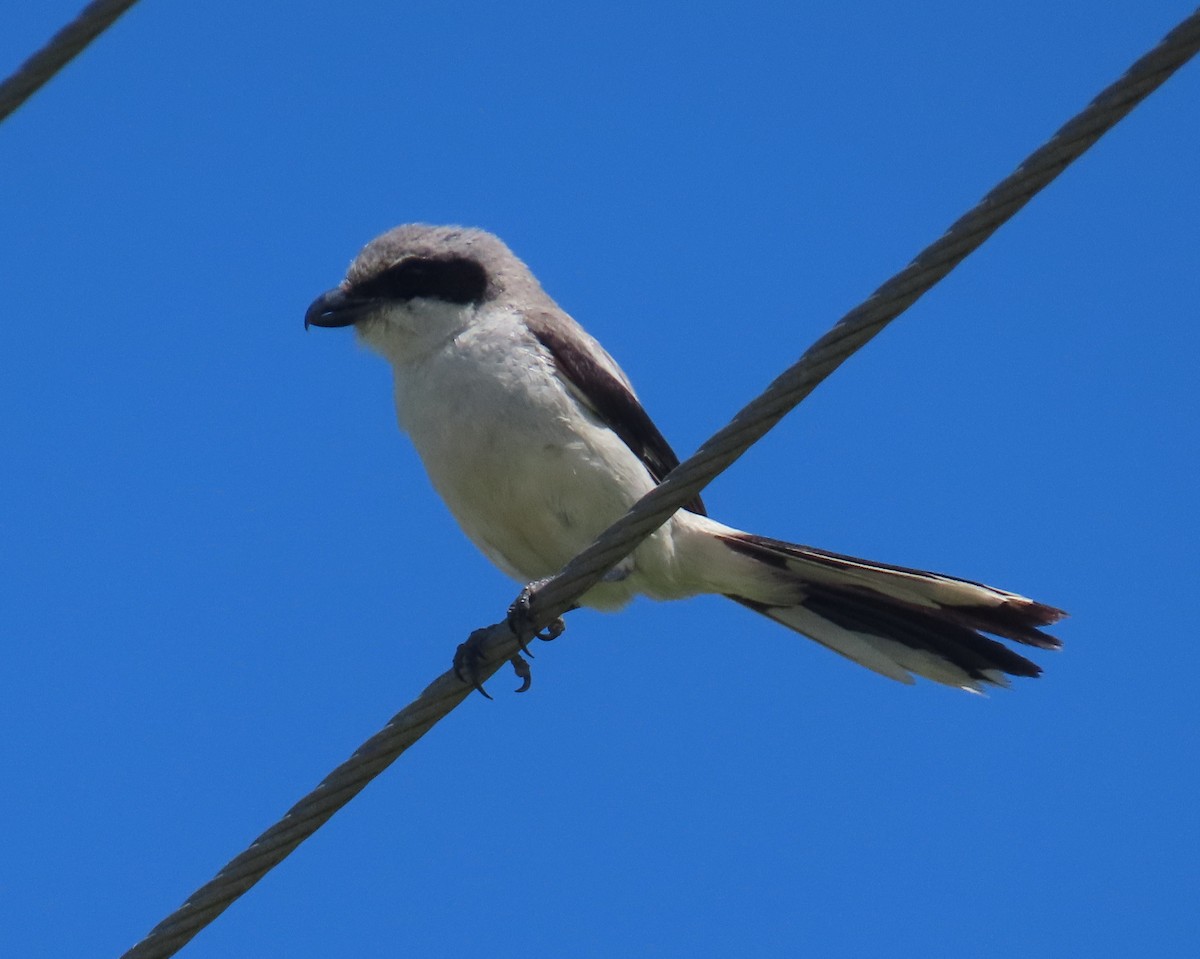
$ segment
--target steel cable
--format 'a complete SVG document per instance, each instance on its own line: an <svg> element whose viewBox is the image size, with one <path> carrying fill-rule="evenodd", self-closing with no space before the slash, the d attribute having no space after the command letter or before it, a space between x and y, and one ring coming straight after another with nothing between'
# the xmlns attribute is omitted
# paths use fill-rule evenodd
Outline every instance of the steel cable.
<svg viewBox="0 0 1200 959"><path fill-rule="evenodd" d="M93 40L136 2L136 0L96 0L83 9L76 19L57 32L43 48L30 57L11 75L0 84L0 122L16 110Z"/></svg>

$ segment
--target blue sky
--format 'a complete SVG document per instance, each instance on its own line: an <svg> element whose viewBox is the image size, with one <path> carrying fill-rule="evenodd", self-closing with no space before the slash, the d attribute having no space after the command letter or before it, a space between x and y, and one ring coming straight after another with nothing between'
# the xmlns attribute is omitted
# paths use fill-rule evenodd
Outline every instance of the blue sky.
<svg viewBox="0 0 1200 959"><path fill-rule="evenodd" d="M439 674L468 630L496 620L517 591L458 532L393 423L387 368L342 334L302 332L303 310L374 234L403 221L464 222L497 231L622 363L663 431L684 456L1190 11L1187 2L741 5L711 12L692 4L167 4L147 0L0 128L4 343L0 355L0 498L1 762L0 955L118 955ZM984 699L927 684L899 687L718 599L573 614L565 638L539 650L531 693L471 699L185 950L187 957L377 955L528 956L1192 956L1198 945L1196 534L1200 65L1189 65L707 491L714 516L759 533L991 582L1067 609L1063 653L1038 655L1046 676ZM6 11L0 68L6 74L80 5L50 0Z"/></svg>

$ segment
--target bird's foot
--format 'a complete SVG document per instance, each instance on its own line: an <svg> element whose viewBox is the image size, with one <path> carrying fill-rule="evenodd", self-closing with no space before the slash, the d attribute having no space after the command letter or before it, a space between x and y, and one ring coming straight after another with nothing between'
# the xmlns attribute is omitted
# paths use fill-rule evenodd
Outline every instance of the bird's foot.
<svg viewBox="0 0 1200 959"><path fill-rule="evenodd" d="M456 650L453 667L456 676L462 683L470 685L486 698L493 699L483 686L479 668L484 656L480 649L482 637L477 638L478 633L473 633L471 637ZM515 692L522 693L531 687L532 676L530 666L517 652L509 660L522 684Z"/></svg>
<svg viewBox="0 0 1200 959"><path fill-rule="evenodd" d="M507 622L510 629L516 637L522 652L532 658L533 656L526 644L526 636L535 637L543 641L549 642L559 637L567 628L562 618L558 617L541 630L534 632L531 626L531 606L533 594L549 579L544 579L527 584L510 607L507 614Z"/></svg>
<svg viewBox="0 0 1200 959"><path fill-rule="evenodd" d="M453 662L453 670L456 677L463 683L471 686L486 698L493 699L483 687L480 668L484 658L482 646L488 632L485 628L471 633L467 640L457 647Z"/></svg>
<svg viewBox="0 0 1200 959"><path fill-rule="evenodd" d="M483 658L477 633L473 633L471 637L456 650L453 667L456 676L462 683L470 685L486 698L493 699L483 686L479 668ZM522 693L530 689L532 677L529 665L518 653L513 655L509 660L522 684L515 692Z"/></svg>
<svg viewBox="0 0 1200 959"><path fill-rule="evenodd" d="M533 658L526 644L526 637L534 637L547 642L558 638L566 629L565 623L560 616L542 629L535 632L531 624L531 603L533 594L546 580L540 580L524 587L517 599L510 607L507 614L507 625L518 641L521 651ZM488 699L493 699L482 685L481 667L485 660L483 646L488 634L488 629L480 629L472 633L465 642L458 646L453 661L453 673L463 683L471 686ZM509 660L522 684L515 692L525 692L530 688L532 679L530 665L519 653L515 653Z"/></svg>
<svg viewBox="0 0 1200 959"><path fill-rule="evenodd" d="M526 691L530 688L532 679L531 668L518 652L511 657L510 662L517 676L521 679L522 683L520 687L515 690L518 694Z"/></svg>

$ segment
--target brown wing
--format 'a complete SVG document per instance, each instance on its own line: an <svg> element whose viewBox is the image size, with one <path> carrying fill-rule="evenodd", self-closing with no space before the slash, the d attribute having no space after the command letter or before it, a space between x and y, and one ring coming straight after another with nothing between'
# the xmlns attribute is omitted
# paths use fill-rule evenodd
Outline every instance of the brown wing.
<svg viewBox="0 0 1200 959"><path fill-rule="evenodd" d="M581 395L597 417L615 433L641 461L654 479L659 483L679 462L678 457L654 424L632 391L625 383L596 360L587 341L572 335L576 330L573 322L563 315L554 316L538 311L529 311L525 317L528 328L551 353L561 374ZM706 516L703 501L697 496L683 507L689 511Z"/></svg>

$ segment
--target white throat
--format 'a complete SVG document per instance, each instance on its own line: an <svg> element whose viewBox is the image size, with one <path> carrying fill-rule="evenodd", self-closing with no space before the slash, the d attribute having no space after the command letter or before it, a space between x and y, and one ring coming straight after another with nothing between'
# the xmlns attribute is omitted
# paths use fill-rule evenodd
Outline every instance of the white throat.
<svg viewBox="0 0 1200 959"><path fill-rule="evenodd" d="M359 339L394 365L408 365L429 355L472 324L477 308L476 304L458 304L430 298L416 298L405 303L392 303L356 325L356 332Z"/></svg>

